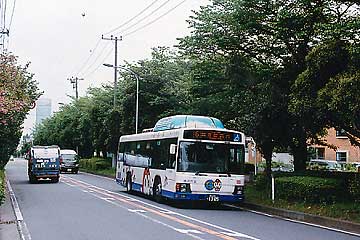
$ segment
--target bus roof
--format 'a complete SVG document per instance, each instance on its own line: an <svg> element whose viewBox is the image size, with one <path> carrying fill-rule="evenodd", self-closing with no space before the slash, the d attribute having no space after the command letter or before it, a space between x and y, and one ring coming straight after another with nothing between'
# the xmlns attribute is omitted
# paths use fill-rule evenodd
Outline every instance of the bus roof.
<svg viewBox="0 0 360 240"><path fill-rule="evenodd" d="M173 129L188 128L208 128L225 129L223 124L219 119L211 117L206 116L184 115L176 115L174 116L166 117L159 120L153 129L154 133L155 132Z"/></svg>

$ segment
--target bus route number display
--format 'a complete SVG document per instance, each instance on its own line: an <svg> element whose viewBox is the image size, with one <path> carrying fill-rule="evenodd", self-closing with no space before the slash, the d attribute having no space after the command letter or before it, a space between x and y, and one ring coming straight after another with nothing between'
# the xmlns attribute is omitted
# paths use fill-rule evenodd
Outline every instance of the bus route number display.
<svg viewBox="0 0 360 240"><path fill-rule="evenodd" d="M204 130L190 130L188 131L184 131L184 138L191 139L211 140L216 141L230 141L241 142L241 135L237 133L231 133L218 131Z"/></svg>

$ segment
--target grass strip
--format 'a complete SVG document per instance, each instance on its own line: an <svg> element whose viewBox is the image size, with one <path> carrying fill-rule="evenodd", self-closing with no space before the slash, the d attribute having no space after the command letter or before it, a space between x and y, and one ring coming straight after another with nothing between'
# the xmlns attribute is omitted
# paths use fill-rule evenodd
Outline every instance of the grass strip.
<svg viewBox="0 0 360 240"><path fill-rule="evenodd" d="M360 223L360 202L349 202L325 203L320 203L318 204L312 203L294 202L296 201L291 202L279 199L275 199L274 203L271 201L270 192L261 191L256 189L253 184L248 184L245 189L246 202L266 206L284 209L295 211L302 212L310 214L339 219L353 222Z"/></svg>

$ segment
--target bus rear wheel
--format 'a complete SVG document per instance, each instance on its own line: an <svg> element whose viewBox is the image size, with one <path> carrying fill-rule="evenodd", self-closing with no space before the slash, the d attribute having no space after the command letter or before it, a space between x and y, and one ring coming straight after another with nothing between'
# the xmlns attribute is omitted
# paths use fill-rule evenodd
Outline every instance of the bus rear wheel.
<svg viewBox="0 0 360 240"><path fill-rule="evenodd" d="M132 191L132 187L131 176L132 175L128 174L126 180L126 190L128 193Z"/></svg>
<svg viewBox="0 0 360 240"><path fill-rule="evenodd" d="M153 196L156 202L161 203L163 199L162 194L162 186L160 178L157 177L155 180L153 188Z"/></svg>

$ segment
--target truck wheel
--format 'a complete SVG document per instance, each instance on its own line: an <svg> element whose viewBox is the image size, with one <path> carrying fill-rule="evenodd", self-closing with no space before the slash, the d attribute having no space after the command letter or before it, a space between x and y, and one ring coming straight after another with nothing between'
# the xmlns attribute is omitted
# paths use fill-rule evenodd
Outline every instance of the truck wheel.
<svg viewBox="0 0 360 240"><path fill-rule="evenodd" d="M161 179L158 177L156 177L155 180L153 187L153 196L156 202L161 203L163 199L162 194L162 188Z"/></svg>
<svg viewBox="0 0 360 240"><path fill-rule="evenodd" d="M36 176L35 178L33 175L29 175L29 182L32 184L37 182Z"/></svg>
<svg viewBox="0 0 360 240"><path fill-rule="evenodd" d="M55 177L50 180L54 183L58 183L59 181L59 177Z"/></svg>

